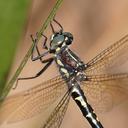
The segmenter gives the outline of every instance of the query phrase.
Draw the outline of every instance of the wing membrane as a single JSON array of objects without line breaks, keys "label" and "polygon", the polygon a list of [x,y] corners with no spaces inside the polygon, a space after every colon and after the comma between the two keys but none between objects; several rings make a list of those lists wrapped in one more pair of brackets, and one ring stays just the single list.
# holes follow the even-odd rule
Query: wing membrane
[{"label": "wing membrane", "polygon": [[13,113],[14,117],[13,115],[11,122],[16,122],[18,121],[27,119],[32,117],[42,112],[43,112],[44,109],[48,109],[48,106],[55,102],[63,93],[67,91],[67,87],[65,82],[62,80],[60,76],[58,76],[54,78],[36,86],[26,91],[16,94],[5,99],[5,100],[2,105],[0,109],[0,124],[4,122],[6,119],[7,118]]},{"label": "wing membrane", "polygon": [[106,75],[107,74],[103,75],[88,76],[88,81],[85,81],[81,84],[84,86],[82,86],[86,96],[87,96],[88,99],[92,106],[94,106],[95,109],[100,112],[105,112],[110,110],[115,106],[120,103],[126,100],[127,100],[128,96],[128,74],[122,74]]},{"label": "wing membrane", "polygon": [[45,123],[43,127],[44,128],[59,128],[63,119],[67,109],[70,97],[70,92],[68,91],[64,96],[57,106],[51,114]]},{"label": "wing membrane", "polygon": [[[127,98],[128,98],[128,74],[103,75],[100,75],[106,72],[107,74],[112,72],[113,68],[111,67],[115,67],[117,68],[120,64],[125,62],[127,60],[128,54],[128,35],[126,35],[126,36],[105,50],[93,59],[87,63],[88,66],[84,73],[88,76],[88,80],[83,82],[82,85],[85,94],[92,105],[93,107],[99,111],[104,111],[109,110],[115,105],[116,105],[121,102]],[[49,105],[51,105],[61,96],[66,92],[67,88],[67,86],[64,80],[59,76],[58,76],[35,87],[26,91],[14,95],[7,98],[3,103],[0,110],[0,124],[4,122],[7,118],[9,118],[8,122],[16,122],[18,121],[27,119],[32,117],[38,114],[43,112],[44,110],[49,108]],[[43,128],[59,128],[67,108],[67,105],[69,101],[69,94],[63,98],[55,109],[51,114],[50,116],[43,126]]]},{"label": "wing membrane", "polygon": [[[128,60],[128,35],[125,36],[121,39],[109,47],[94,58],[90,61],[87,64],[88,67],[87,68],[85,72],[87,74],[92,75],[97,74],[95,75],[100,74],[102,74],[106,72],[107,73],[116,73],[114,72],[118,71],[118,67]],[[115,69],[117,70],[114,70]]]}]

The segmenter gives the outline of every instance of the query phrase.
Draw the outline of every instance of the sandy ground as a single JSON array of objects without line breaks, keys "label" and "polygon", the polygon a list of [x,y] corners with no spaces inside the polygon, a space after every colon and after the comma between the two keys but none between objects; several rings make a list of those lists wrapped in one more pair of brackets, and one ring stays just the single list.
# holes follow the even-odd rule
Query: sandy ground
[{"label": "sandy ground", "polygon": [[[64,0],[62,7],[59,10],[55,18],[63,25],[65,31],[68,31],[74,34],[74,41],[71,47],[71,49],[79,55],[81,59],[83,59],[85,63],[91,59],[114,42],[118,40],[122,37],[128,33],[128,0],[94,0],[96,1],[90,0]],[[33,3],[32,8],[28,16],[28,19],[26,23],[25,32],[21,41],[19,45],[12,70],[12,74],[16,68],[20,63],[20,62],[24,56],[31,44],[31,40],[29,37],[30,34],[34,34],[37,32],[49,13],[50,9],[53,7],[55,0],[34,0]],[[125,102],[113,108],[111,111],[103,113],[99,113],[99,118],[102,122],[105,128],[126,128],[128,125],[127,117],[128,119],[128,103],[126,100]],[[60,128],[88,128],[90,127],[87,122],[82,116],[75,103],[71,100],[66,114],[63,122]],[[54,63],[42,76],[34,80],[20,82],[16,90],[12,91],[11,94],[16,93],[22,90],[25,90],[34,86],[38,83],[45,81],[50,78],[52,78],[58,74],[58,72]],[[20,76],[22,77],[27,76],[31,76],[40,70],[42,66],[39,62],[33,62],[33,63],[29,60],[23,71]],[[10,124],[7,126],[0,127],[3,128],[29,128],[33,128],[38,126],[30,124],[35,120],[27,122],[22,121],[16,125]],[[50,33],[50,27],[45,33],[48,37]]]}]

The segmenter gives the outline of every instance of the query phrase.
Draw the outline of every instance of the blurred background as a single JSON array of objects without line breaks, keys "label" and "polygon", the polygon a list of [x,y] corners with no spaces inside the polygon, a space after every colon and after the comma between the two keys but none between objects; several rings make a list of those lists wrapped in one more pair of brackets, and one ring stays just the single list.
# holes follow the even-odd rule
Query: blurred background
[{"label": "blurred background", "polygon": [[1,57],[0,64],[0,94],[4,85],[10,69],[11,65],[11,62],[12,64],[15,53],[16,47],[23,32],[26,24],[27,23],[26,20],[28,16],[27,16],[29,5],[30,7],[30,2],[29,0],[27,1],[25,0],[17,2],[16,0],[13,0],[13,2],[9,1],[5,2],[6,1],[1,0],[0,5],[0,39],[0,59]]},{"label": "blurred background", "polygon": [[[64,0],[63,4],[56,14],[56,18],[63,26],[65,31],[71,32],[74,36],[74,41],[71,49],[79,55],[81,59],[83,59],[85,63],[94,57],[103,50],[128,33],[128,0],[94,0]],[[14,0],[12,1],[6,1],[8,2],[1,1],[0,4],[0,59],[1,57],[0,64],[0,90],[2,90],[3,86],[7,80],[12,76],[22,60],[29,48],[32,42],[30,36],[31,33],[35,36],[36,32],[40,30],[41,26],[45,20],[55,3],[55,0],[24,0],[20,1]],[[127,120],[128,116],[128,103],[127,101],[114,108],[109,112],[98,114],[99,119],[101,120],[105,128],[126,128],[128,124]],[[71,101],[63,122],[60,128],[89,128],[87,121],[83,118],[75,103]],[[51,78],[52,78],[58,74],[58,72],[55,65],[52,65],[42,76],[34,80],[20,82],[16,90],[11,90],[10,95],[27,89]],[[31,76],[40,70],[42,66],[39,62],[32,63],[30,59],[20,75],[20,77]],[[8,124],[8,128],[14,127],[21,128],[28,128],[30,124],[25,124],[21,122],[21,123],[15,126],[9,125]],[[49,36],[50,32],[50,27],[45,31],[45,35]]]}]

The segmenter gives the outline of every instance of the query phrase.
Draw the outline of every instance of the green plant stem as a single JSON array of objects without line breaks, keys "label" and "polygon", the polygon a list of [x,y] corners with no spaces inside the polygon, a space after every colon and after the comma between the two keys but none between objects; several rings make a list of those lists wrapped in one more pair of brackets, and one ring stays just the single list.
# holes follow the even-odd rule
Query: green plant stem
[{"label": "green plant stem", "polygon": [[[19,75],[24,67],[28,60],[31,55],[33,47],[34,46],[32,42],[32,44],[30,48],[22,61],[20,65],[16,71],[14,75],[10,81],[8,83],[3,90],[1,95],[0,96],[0,102],[2,102],[8,94],[11,89],[13,85],[17,79]],[[44,32],[44,31],[47,27],[49,25],[50,21],[52,21],[58,9],[63,1],[64,0],[57,0],[55,4],[55,5],[51,11],[49,15],[42,26],[39,32],[38,33],[37,38],[37,42],[40,40],[42,32],[43,34]]]}]

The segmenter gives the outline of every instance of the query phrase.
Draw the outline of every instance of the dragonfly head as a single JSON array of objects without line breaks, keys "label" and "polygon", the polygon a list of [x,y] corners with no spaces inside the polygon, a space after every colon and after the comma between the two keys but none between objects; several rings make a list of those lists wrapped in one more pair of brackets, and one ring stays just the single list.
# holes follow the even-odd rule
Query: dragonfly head
[{"label": "dragonfly head", "polygon": [[73,40],[73,35],[71,33],[67,32],[58,32],[54,33],[51,37],[50,44],[50,51],[54,53],[59,49],[62,50],[60,49],[71,44]]}]

